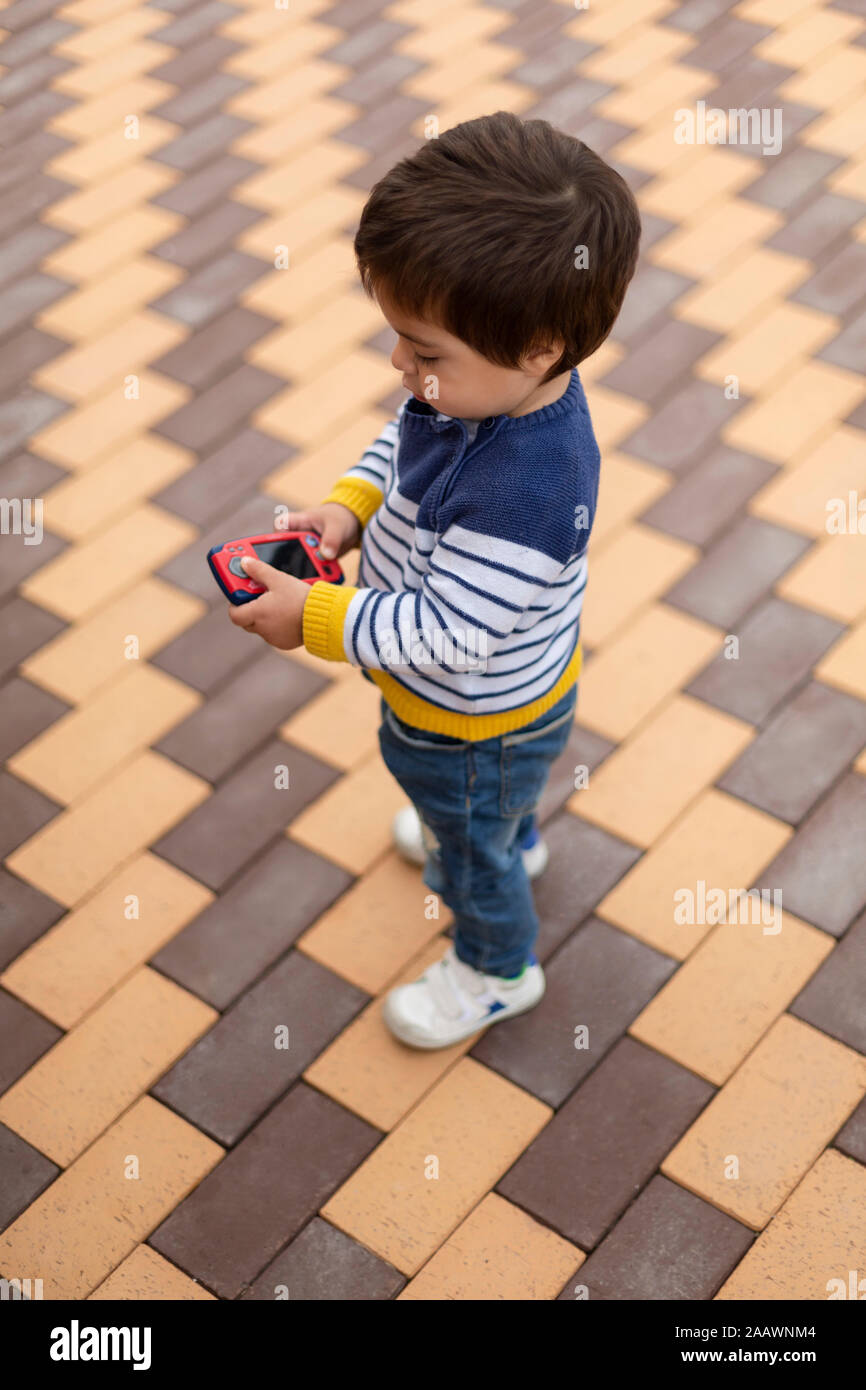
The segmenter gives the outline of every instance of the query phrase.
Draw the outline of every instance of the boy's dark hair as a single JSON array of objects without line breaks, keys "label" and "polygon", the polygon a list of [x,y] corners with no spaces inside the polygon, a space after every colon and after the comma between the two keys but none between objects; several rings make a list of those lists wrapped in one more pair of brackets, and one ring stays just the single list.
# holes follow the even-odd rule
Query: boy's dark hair
[{"label": "boy's dark hair", "polygon": [[[586,144],[539,119],[523,121],[512,113],[500,111],[452,127],[400,161],[374,186],[362,212],[354,246],[363,288],[371,298],[381,291],[406,315],[437,323],[497,365],[516,368],[525,354],[563,340],[564,352],[542,379],[547,381],[590,356],[610,333],[636,268],[641,228],[638,206],[624,179]],[[576,268],[577,248],[586,247],[586,268]]]}]

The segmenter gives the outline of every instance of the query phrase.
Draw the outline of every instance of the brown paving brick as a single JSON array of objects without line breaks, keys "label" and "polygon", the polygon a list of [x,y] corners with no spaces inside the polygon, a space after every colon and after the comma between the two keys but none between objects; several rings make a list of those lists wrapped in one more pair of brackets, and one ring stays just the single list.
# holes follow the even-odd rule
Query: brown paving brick
[{"label": "brown paving brick", "polygon": [[363,1161],[380,1138],[378,1131],[301,1082],[291,1090],[151,1236],[149,1244],[167,1258],[225,1298],[235,1298],[321,1206],[324,1200]]},{"label": "brown paving brick", "polygon": [[615,836],[566,812],[561,812],[544,825],[544,838],[550,851],[550,860],[545,873],[533,886],[533,895],[540,923],[539,933],[534,949],[539,959],[545,961],[579,923],[583,921],[613,886],[632,866],[641,855],[638,849]]},{"label": "brown paving brick", "polygon": [[[23,227],[5,239],[0,247],[0,285],[4,286],[21,275],[22,271],[35,267],[53,252],[69,243],[70,235],[58,229],[38,223]],[[53,271],[57,267],[45,265],[45,269]]]},{"label": "brown paving brick", "polygon": [[507,1300],[551,1300],[562,1286],[563,1277],[572,1277],[583,1261],[583,1252],[533,1220],[528,1214],[490,1192],[400,1294],[400,1300],[440,1301]]},{"label": "brown paving brick", "polygon": [[174,413],[161,420],[156,427],[158,433],[190,449],[201,451],[211,448],[228,434],[236,432],[253,410],[261,406],[285,386],[285,380],[248,363],[244,363]]},{"label": "brown paving brick", "polygon": [[664,396],[719,339],[719,335],[697,326],[674,319],[656,326],[648,339],[630,352],[627,358],[611,370],[603,379],[603,384],[649,403],[654,403]]},{"label": "brown paving brick", "polygon": [[[71,184],[38,172],[25,183],[18,185],[14,198],[7,199],[0,213],[0,237],[6,238],[12,232],[36,219],[44,210],[71,191]],[[0,131],[5,129],[0,119]]]},{"label": "brown paving brick", "polygon": [[159,118],[186,127],[196,123],[246,88],[249,84],[235,75],[216,71],[207,75],[200,81],[185,85],[154,109],[153,114]]},{"label": "brown paving brick", "polygon": [[67,72],[72,65],[69,61],[52,54],[43,54],[6,73],[0,80],[0,102],[5,106],[10,106],[43,87],[53,83],[53,79]]},{"label": "brown paving brick", "polygon": [[805,205],[778,231],[766,242],[769,248],[823,263],[828,257],[829,249],[866,215],[866,203],[824,191]]},{"label": "brown paving brick", "polygon": [[[151,1098],[142,1097],[66,1171],[0,1237],[0,1269],[43,1268],[45,1250],[53,1252],[49,1268],[44,1271],[44,1296],[48,1299],[79,1299],[95,1288],[219,1161],[223,1151],[215,1144]],[[133,1182],[128,1179],[130,1154],[138,1161],[138,1178]]]},{"label": "brown paving brick", "polygon": [[676,472],[698,461],[706,452],[721,430],[742,406],[743,401],[728,401],[716,387],[702,381],[691,381],[659,408],[648,421],[621,442],[621,447],[638,458]]},{"label": "brown paving brick", "polygon": [[290,447],[252,429],[242,429],[237,435],[154,497],[154,501],[199,526],[207,525],[219,514],[243,502],[253,486],[267,476],[292,453]]},{"label": "brown paving brick", "polygon": [[[146,853],[122,866],[76,910],[40,937],[0,976],[0,982],[17,996],[65,1029],[69,1029],[130,975],[213,899],[209,891],[152,855]],[[130,919],[128,906],[131,900],[137,905],[138,916]]]},{"label": "brown paving brick", "polygon": [[0,935],[0,969],[4,968],[33,942],[52,926],[63,913],[62,906],[37,890],[31,885],[0,868],[0,920],[2,924]]},{"label": "brown paving brick", "polygon": [[231,1147],[290,1086],[321,1051],[347,1026],[367,1001],[366,995],[298,951],[291,951],[254,986],[175,1065],[153,1088],[154,1095],[221,1143]]},{"label": "brown paving brick", "polygon": [[782,892],[784,904],[790,911],[837,937],[842,934],[866,904],[866,857],[862,854],[866,833],[866,779],[853,772],[844,777],[803,823],[791,840],[761,875],[758,886],[775,888]]},{"label": "brown paving brick", "polygon": [[153,309],[176,318],[194,328],[199,328],[217,315],[230,308],[241,291],[259,279],[270,268],[261,261],[238,251],[227,251],[224,255],[206,265],[152,304]]},{"label": "brown paving brick", "polygon": [[822,360],[832,363],[850,371],[866,374],[866,333],[864,329],[862,314],[856,311],[856,315],[844,330],[829,342],[819,355]]},{"label": "brown paving brick", "polygon": [[234,116],[220,112],[208,116],[197,124],[189,127],[159,149],[153,156],[155,161],[189,173],[205,162],[224,152],[230,143],[252,128],[251,123]]},{"label": "brown paving brick", "polygon": [[[774,1215],[866,1092],[866,1058],[787,1014],[779,1018],[663,1162],[662,1172],[756,1230],[761,1230]],[[737,1159],[737,1178],[730,1180],[730,1159]],[[778,1135],[785,1134],[785,1143],[780,1145]]]},{"label": "brown paving brick", "polygon": [[585,769],[588,775],[612,750],[613,744],[575,723],[571,731],[568,744],[551,768],[544,791],[536,809],[536,819],[542,826],[561,809],[575,790],[575,778],[584,774],[577,769]]},{"label": "brown paving brick", "polygon": [[850,1271],[855,1269],[854,1284],[862,1277],[862,1253],[866,1243],[866,1168],[830,1149],[820,1157],[785,1203],[776,1219],[764,1230],[715,1296],[720,1300],[821,1300],[831,1297],[859,1297],[851,1291]]},{"label": "brown paving brick", "polygon": [[2,52],[4,62],[8,67],[23,62],[51,48],[63,38],[76,32],[76,26],[52,17],[39,21],[20,31],[12,38],[6,38],[3,43]]},{"label": "brown paving brick", "polygon": [[4,760],[45,730],[65,713],[70,706],[21,677],[15,677],[0,687],[0,760]]},{"label": "brown paving brick", "polygon": [[[160,567],[159,576],[169,583],[199,597],[210,607],[220,607],[226,629],[233,627],[227,615],[228,602],[215,582],[206,558],[211,547],[229,538],[271,532],[274,528],[277,507],[260,493],[250,493],[248,488],[244,503],[223,513],[221,519]],[[240,633],[241,639],[247,641],[247,651],[252,651],[256,645],[249,641],[250,633]],[[321,663],[317,658],[315,667],[321,670]],[[223,640],[229,641],[228,632]]]},{"label": "brown paving brick", "polygon": [[26,326],[30,318],[68,293],[70,286],[64,280],[37,272],[11,283],[0,296],[0,308],[4,333],[11,333]]},{"label": "brown paving brick", "polygon": [[6,1126],[0,1125],[0,1230],[4,1229],[35,1201],[60,1172],[59,1168]]},{"label": "brown paving brick", "polygon": [[686,688],[688,692],[746,721],[760,724],[805,678],[811,668],[843,630],[840,625],[820,615],[771,597],[741,623],[738,630],[739,652],[737,659],[729,659],[722,653]]},{"label": "brown paving brick", "polygon": [[[14,398],[0,405],[0,460],[5,460],[17,454],[23,446],[27,446],[33,437],[63,415],[68,408],[66,404],[45,393],[27,387],[20,390]],[[7,535],[2,564],[4,572],[23,574],[33,568],[31,561],[26,558],[35,548],[27,545],[23,559],[16,537]],[[57,539],[48,533],[40,543],[40,564],[46,562],[50,550],[57,545]]]},{"label": "brown paving brick", "polygon": [[233,309],[151,363],[153,369],[198,390],[202,390],[225,373],[227,368],[244,355],[247,349],[274,326],[271,320],[239,307]]},{"label": "brown paving brick", "polygon": [[220,780],[269,735],[273,734],[288,714],[306,703],[325,683],[325,679],[286,661],[274,649],[263,644],[250,653],[240,672],[208,700],[152,746],[214,784]]},{"label": "brown paving brick", "polygon": [[665,594],[665,601],[706,621],[729,630],[764,597],[772,586],[809,548],[809,541],[787,529],[745,516],[712,545],[702,560],[696,565]]},{"label": "brown paving brick", "polygon": [[60,1030],[21,1001],[4,990],[0,990],[0,1034],[5,1039],[0,1064],[0,1093],[4,1093],[53,1046],[61,1035]]},{"label": "brown paving brick", "polygon": [[685,475],[671,490],[654,502],[641,516],[642,522],[697,545],[706,546],[730,522],[750,497],[772,477],[775,470],[768,461],[720,445]]},{"label": "brown paving brick", "polygon": [[0,1119],[64,1168],[97,1138],[216,1018],[216,1011],[152,970],[144,968],[134,974],[40,1059],[0,1100]]},{"label": "brown paving brick", "polygon": [[[318,760],[277,740],[272,740],[222,783],[218,790],[153,846],[154,851],[214,890],[222,889],[230,878],[292,821],[301,810],[333,783],[338,773]],[[276,788],[277,768],[289,766],[289,787]]]},{"label": "brown paving brick", "polygon": [[866,295],[866,246],[852,243],[840,248],[834,257],[821,263],[814,276],[801,285],[790,298],[795,302],[807,305],[826,313],[842,316],[854,309]]},{"label": "brown paving brick", "polygon": [[200,42],[193,43],[190,48],[151,70],[150,74],[154,79],[184,88],[211,71],[222,66],[225,60],[240,49],[240,45],[225,37],[212,34]]},{"label": "brown paving brick", "polygon": [[650,1178],[663,1157],[713,1095],[712,1086],[669,1059],[626,1036],[608,1053],[501,1181],[496,1189],[583,1249],[591,1251]]},{"label": "brown paving brick", "polygon": [[73,98],[54,91],[38,91],[32,96],[15,104],[0,115],[0,139],[6,147],[32,130],[40,127],[52,118],[75,104]]},{"label": "brown paving brick", "polygon": [[718,783],[721,788],[792,824],[797,824],[840,775],[866,744],[866,704],[815,681],[808,685],[776,715]]},{"label": "brown paving brick", "polygon": [[[544,999],[538,1007],[485,1033],[470,1054],[556,1108],[597,1065],[653,995],[676,969],[676,962],[595,917],[590,919],[545,962],[546,988]],[[586,1028],[587,1044],[575,1032]]]},{"label": "brown paving brick", "polygon": [[[0,773],[0,857],[5,858],[57,816],[59,805],[5,771]],[[17,870],[13,862],[10,867]]]},{"label": "brown paving brick", "polygon": [[153,199],[155,205],[191,218],[196,218],[229,195],[244,178],[257,170],[258,166],[249,161],[227,153],[215,159],[186,177],[182,177],[163,193]]},{"label": "brown paving brick", "polygon": [[803,201],[807,196],[818,192],[823,181],[841,162],[838,158],[821,151],[798,145],[768,162],[768,166],[755,181],[744,190],[744,196],[783,211],[787,211]]},{"label": "brown paving brick", "polygon": [[191,923],[175,935],[151,960],[155,967],[215,1007],[224,1010],[287,951],[302,932],[346,890],[352,880],[344,871],[282,837]]},{"label": "brown paving brick", "polygon": [[217,0],[208,0],[208,3],[193,6],[180,18],[154,32],[153,36],[157,41],[184,48],[210,34],[212,30],[237,13],[237,7]]},{"label": "brown paving brick", "polygon": [[227,632],[226,615],[222,605],[214,608],[180,635],[159,649],[151,659],[153,665],[173,675],[204,694],[209,694],[232,675],[241,671],[249,659],[250,647],[247,634],[229,624],[231,631]]},{"label": "brown paving brick", "polygon": [[748,1249],[753,1236],[745,1226],[658,1174],[628,1211],[597,1251],[593,1252],[560,1296],[559,1302],[588,1296],[592,1300],[689,1301],[710,1299],[723,1280]]},{"label": "brown paving brick", "polygon": [[860,1162],[866,1164],[866,1099],[865,1097],[835,1137],[834,1146]]},{"label": "brown paving brick", "polygon": [[65,624],[59,617],[19,596],[12,598],[0,607],[0,675],[5,676],[20,663],[63,630]]},{"label": "brown paving brick", "polygon": [[241,1295],[242,1300],[267,1301],[284,1298],[307,1301],[339,1300],[363,1301],[390,1300],[405,1284],[405,1278],[391,1266],[319,1217],[314,1217],[291,1243],[263,1270],[249,1290]]},{"label": "brown paving brick", "polygon": [[62,340],[32,327],[25,327],[15,336],[4,343],[4,360],[0,366],[0,390],[4,396],[23,383],[44,364],[57,356],[67,346]]},{"label": "brown paving brick", "polygon": [[213,1301],[215,1296],[177,1269],[146,1245],[139,1245],[132,1252],[89,1297],[89,1301],[98,1300],[148,1302],[157,1301]]},{"label": "brown paving brick", "polygon": [[866,913],[846,933],[821,967],[796,997],[789,1009],[792,1014],[860,1052],[866,1054],[866,1023],[862,1003],[866,981]]},{"label": "brown paving brick", "polygon": [[[324,1205],[320,1214],[406,1274],[414,1274],[464,1218],[549,1120],[550,1109],[465,1056],[433,1089]],[[442,1181],[431,1185],[427,1155],[435,1156]]]},{"label": "brown paving brick", "polygon": [[152,248],[154,255],[186,269],[191,270],[215,256],[217,252],[225,252],[238,235],[261,219],[261,213],[234,201],[219,204]]}]

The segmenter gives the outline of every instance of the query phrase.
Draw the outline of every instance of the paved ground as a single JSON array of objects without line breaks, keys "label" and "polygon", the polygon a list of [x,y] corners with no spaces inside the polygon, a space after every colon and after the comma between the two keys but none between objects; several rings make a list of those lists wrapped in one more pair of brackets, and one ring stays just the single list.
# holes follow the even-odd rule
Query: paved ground
[{"label": "paved ground", "polygon": [[[8,498],[45,498],[43,543],[4,534],[0,562],[2,797],[0,1275],[43,1279],[45,1298],[268,1298],[571,1299],[583,1284],[595,1298],[827,1298],[828,1280],[866,1276],[866,524],[828,531],[828,500],[866,509],[866,4],[861,0],[593,0],[587,12],[547,0],[248,3],[17,0],[0,14],[2,379],[0,491]],[[401,798],[377,754],[377,693],[351,668],[274,652],[232,628],[203,558],[214,540],[271,527],[274,504],[317,502],[405,396],[388,360],[392,336],[356,285],[350,243],[367,189],[421,137],[428,112],[443,125],[501,108],[553,120],[606,154],[635,188],[645,221],[642,265],[612,339],[582,369],[604,458],[601,508],[592,543],[578,727],[543,801],[553,863],[536,888],[549,993],[537,1011],[445,1053],[418,1054],[391,1040],[379,1018],[382,993],[441,954],[449,916],[428,917],[420,874],[397,859],[388,830]],[[784,110],[784,150],[673,142],[673,111],[698,104]],[[714,923],[701,894],[764,888],[767,921]],[[695,897],[698,923],[674,919],[680,889]],[[591,768],[589,789],[573,790],[576,766]]]}]

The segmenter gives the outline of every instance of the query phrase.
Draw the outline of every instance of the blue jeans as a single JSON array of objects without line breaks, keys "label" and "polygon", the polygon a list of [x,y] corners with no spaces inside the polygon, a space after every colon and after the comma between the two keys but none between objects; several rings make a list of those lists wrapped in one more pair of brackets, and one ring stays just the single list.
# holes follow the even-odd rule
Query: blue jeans
[{"label": "blue jeans", "polygon": [[422,881],[443,899],[454,915],[454,948],[459,959],[486,973],[510,977],[518,974],[531,955],[539,924],[520,847],[534,827],[534,813],[552,766],[568,742],[576,709],[576,685],[533,722],[509,733],[473,742],[423,730],[400,721],[382,698],[379,743],[384,762],[440,844],[435,852],[428,852]]}]

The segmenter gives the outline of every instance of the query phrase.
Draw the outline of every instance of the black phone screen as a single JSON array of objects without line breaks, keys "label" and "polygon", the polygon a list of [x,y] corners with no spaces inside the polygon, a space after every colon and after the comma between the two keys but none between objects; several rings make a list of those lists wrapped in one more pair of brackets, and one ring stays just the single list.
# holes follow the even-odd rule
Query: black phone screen
[{"label": "black phone screen", "polygon": [[275,568],[301,579],[317,576],[317,571],[312,561],[301,543],[293,538],[282,541],[275,541],[260,543],[254,543],[253,547],[258,557]]}]

